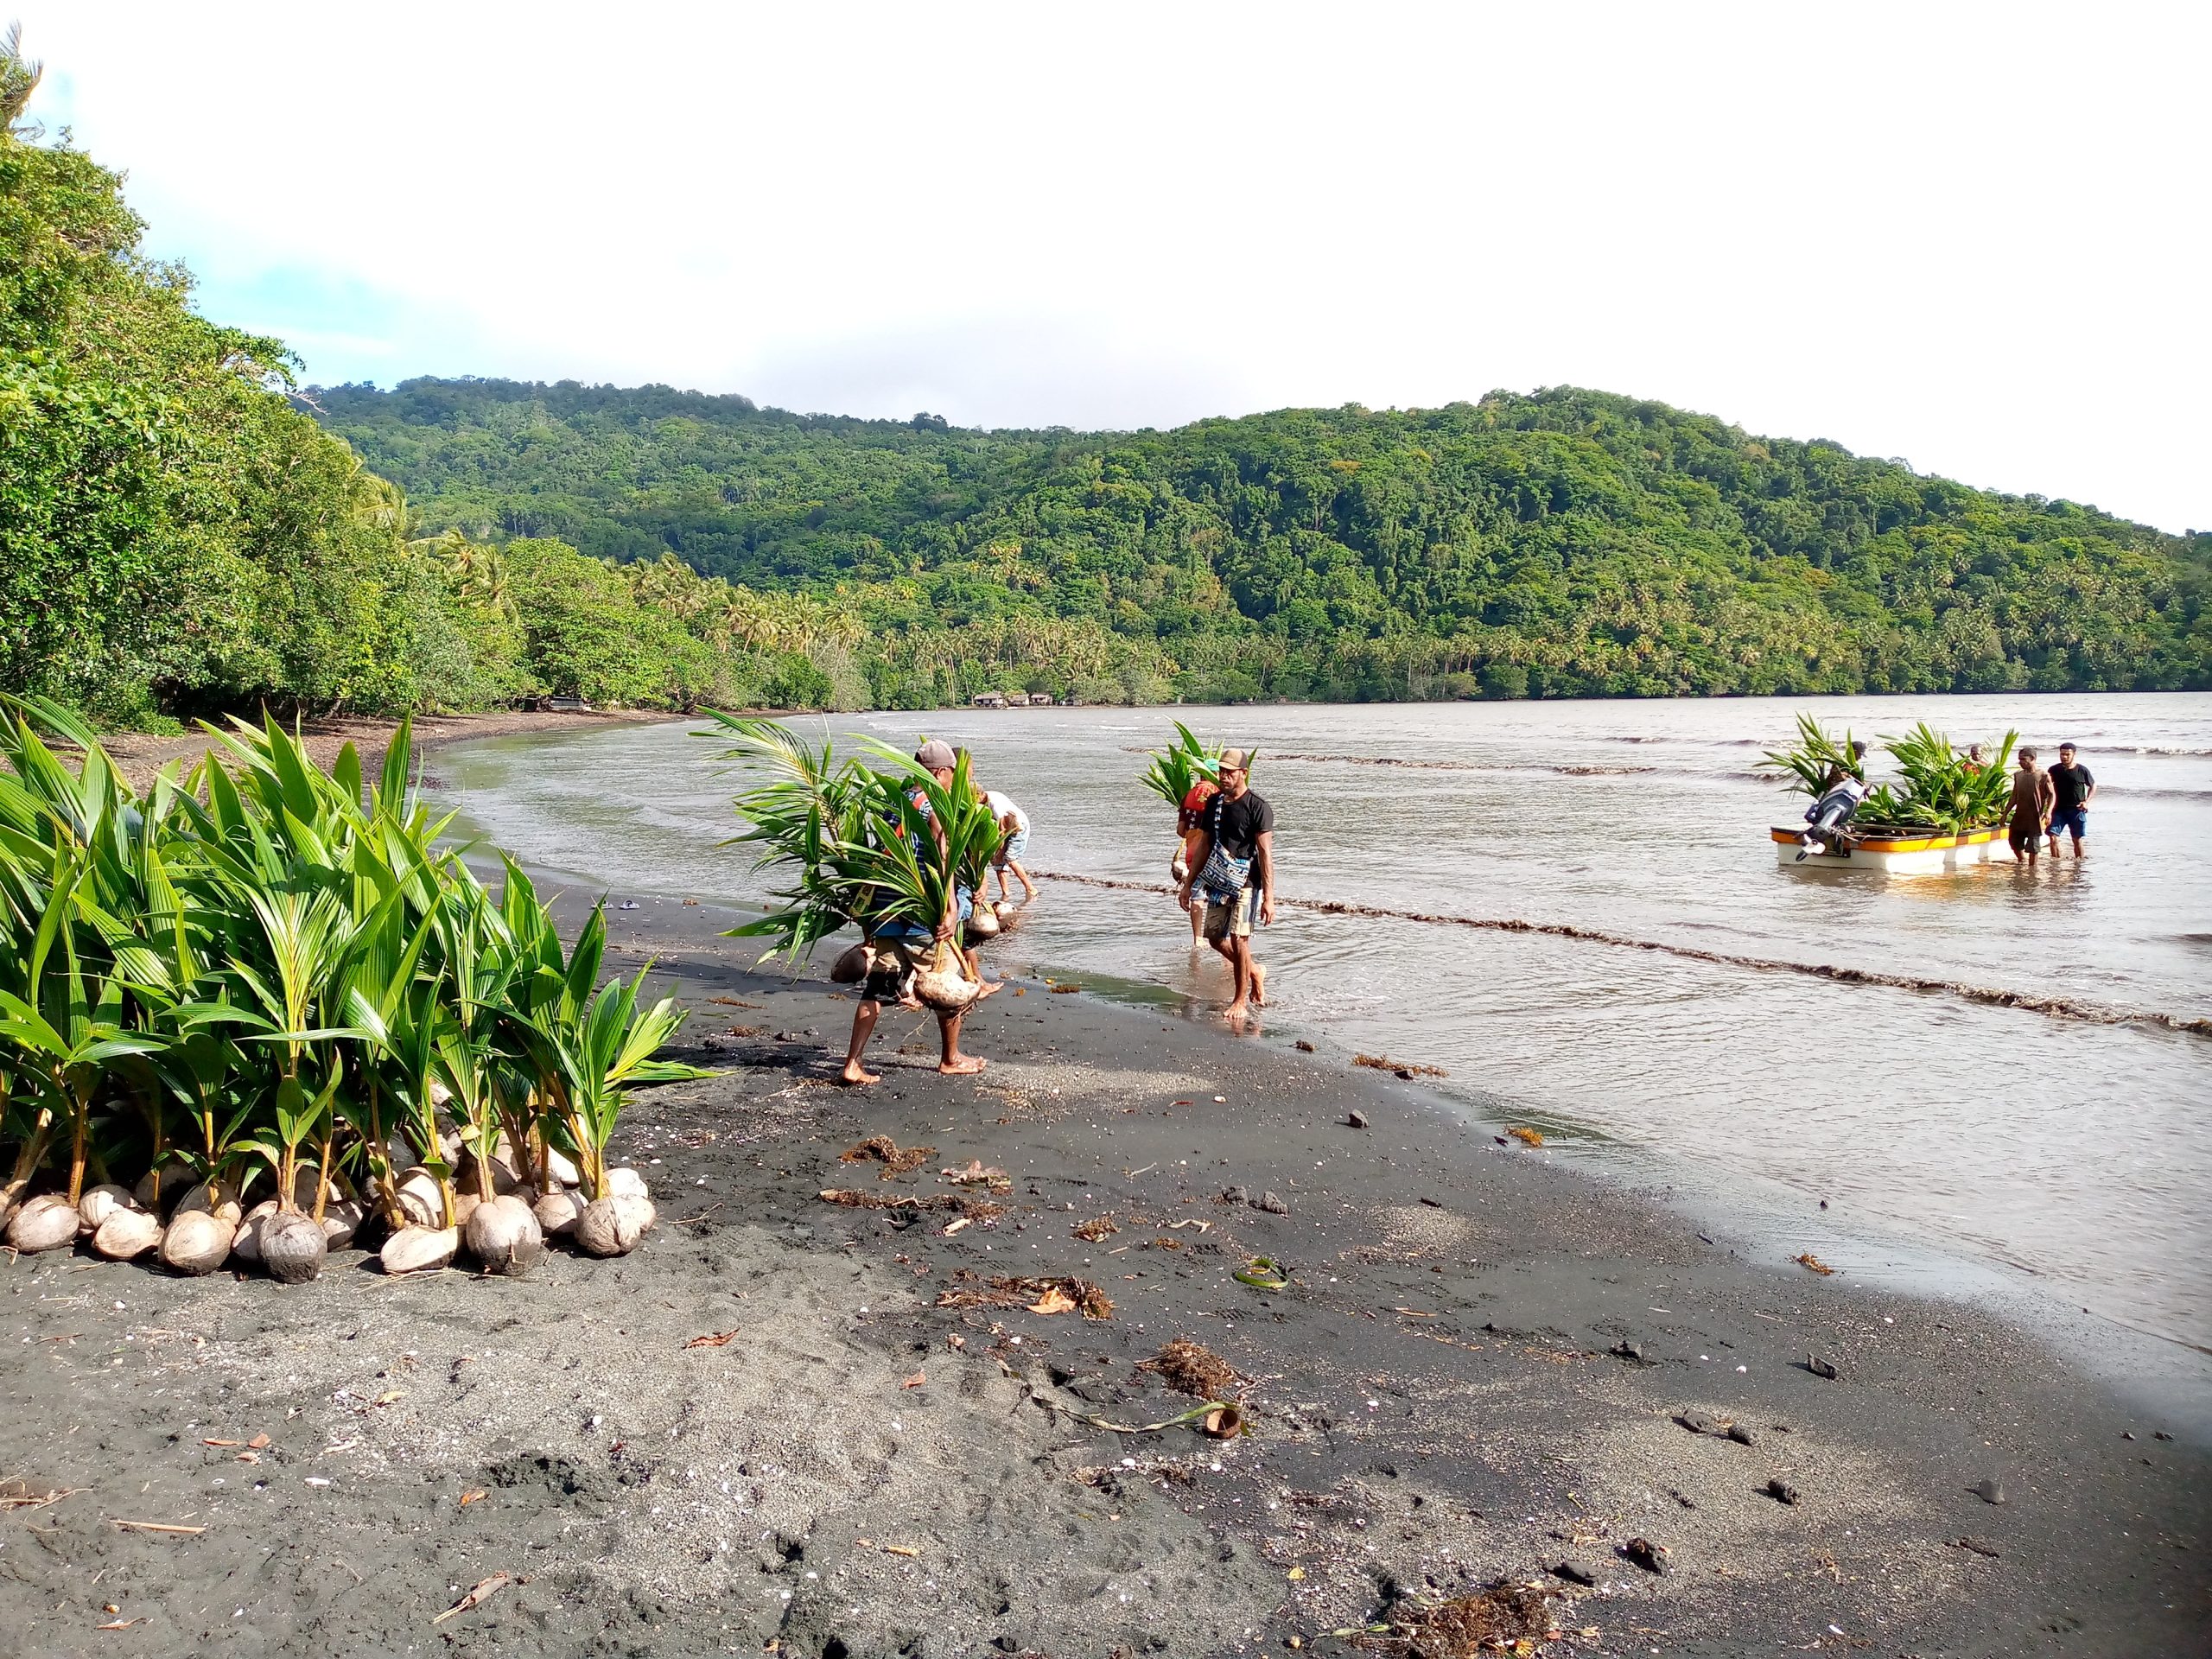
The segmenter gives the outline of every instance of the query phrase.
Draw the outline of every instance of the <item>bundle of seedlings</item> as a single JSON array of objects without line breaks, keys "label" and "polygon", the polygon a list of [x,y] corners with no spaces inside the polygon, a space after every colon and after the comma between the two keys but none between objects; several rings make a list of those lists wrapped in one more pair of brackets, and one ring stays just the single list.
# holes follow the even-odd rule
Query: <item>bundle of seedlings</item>
[{"label": "bundle of seedlings", "polygon": [[1164,751],[1152,756],[1141,779],[1145,786],[1165,801],[1172,810],[1180,810],[1192,789],[1203,782],[1217,782],[1220,746],[1207,746],[1182,722],[1176,721],[1177,741]]},{"label": "bundle of seedlings", "polygon": [[[959,753],[950,781],[943,783],[909,757],[880,742],[862,743],[871,764],[855,755],[838,760],[830,741],[814,748],[779,723],[718,714],[713,715],[738,742],[723,754],[760,779],[735,798],[736,814],[749,827],[729,844],[758,844],[762,850],[754,868],[783,871],[790,884],[774,891],[782,906],[729,931],[729,936],[771,940],[760,960],[804,961],[819,941],[850,925],[861,932],[864,948],[890,939],[913,954],[912,992],[923,1004],[946,1013],[966,1007],[980,995],[982,982],[959,947],[961,904],[980,906],[983,879],[1001,842],[1000,827],[970,776],[969,756]],[[859,976],[841,964],[840,978]]]},{"label": "bundle of seedlings", "polygon": [[[418,799],[404,726],[372,783],[350,745],[326,772],[282,728],[238,722],[181,779],[168,768],[143,798],[124,785],[90,729],[54,704],[17,698],[0,706],[0,1157],[12,1163],[0,1217],[18,1251],[61,1248],[86,1236],[99,1254],[124,1260],[155,1251],[175,1271],[204,1274],[233,1260],[297,1283],[372,1224],[391,1232],[381,1255],[391,1270],[445,1265],[463,1242],[493,1271],[522,1271],[543,1246],[535,1205],[558,1172],[584,1190],[582,1208],[630,1185],[630,1222],[607,1236],[626,1249],[652,1220],[641,1179],[606,1166],[606,1145],[628,1088],[706,1074],[653,1058],[684,1018],[671,1000],[640,1007],[638,983],[597,985],[605,923],[594,910],[573,954],[564,955],[550,908],[512,862],[497,900],[438,836],[442,828]],[[73,770],[47,743],[48,734],[82,755]]]}]

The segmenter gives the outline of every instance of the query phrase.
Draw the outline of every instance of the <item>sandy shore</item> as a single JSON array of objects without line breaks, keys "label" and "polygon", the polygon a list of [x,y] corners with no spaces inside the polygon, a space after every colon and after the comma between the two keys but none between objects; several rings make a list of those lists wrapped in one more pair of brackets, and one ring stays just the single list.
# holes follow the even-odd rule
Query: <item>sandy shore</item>
[{"label": "sandy shore", "polygon": [[[683,718],[662,710],[566,712],[504,710],[482,714],[415,716],[412,740],[417,752],[479,739],[614,725],[648,723]],[[127,733],[102,737],[102,746],[136,788],[145,789],[157,768],[175,760],[188,767],[203,755],[214,741],[197,729],[175,737]],[[341,716],[301,721],[300,732],[315,762],[327,770],[346,742],[354,744],[369,772],[378,765],[398,721],[383,717]]]},{"label": "sandy shore", "polygon": [[[18,1654],[760,1654],[836,1656],[1405,1652],[1335,1637],[1503,1578],[1544,1586],[1558,1654],[2192,1655],[2208,1651],[2208,1457],[2059,1364],[2030,1334],[1971,1309],[1872,1292],[1707,1242],[1683,1219],[1470,1126],[1412,1083],[1026,982],[970,1020],[981,1078],[938,1078],[930,1021],[892,1013],[878,1042],[885,1083],[859,1095],[830,1084],[850,1006],[826,984],[751,975],[708,912],[651,898],[613,918],[623,962],[656,955],[699,1014],[685,1041],[722,1075],[641,1098],[620,1144],[653,1183],[662,1222],[633,1256],[604,1262],[552,1253],[527,1280],[384,1279],[356,1252],[297,1289],[223,1274],[198,1281],[65,1256],[0,1262],[16,1408],[0,1421],[0,1472],[56,1501],[0,1511],[0,1626]],[[1135,1433],[1198,1403],[1139,1367],[1171,1338],[1198,1342],[1236,1370],[1251,1432],[1222,1441],[1184,1427]],[[1068,1276],[1097,1287],[1111,1314],[1040,1313],[993,1280]],[[995,1202],[997,1217],[825,1204],[823,1191]],[[897,1179],[839,1154],[870,1135],[933,1150]],[[1007,1173],[1004,1192],[954,1186],[940,1173],[976,1161]],[[1281,1290],[1233,1277],[1259,1255],[1288,1268]],[[436,1623],[474,1584],[511,1575],[480,1607]],[[1663,1548],[1659,1574],[1623,1555],[1632,1538]]]}]

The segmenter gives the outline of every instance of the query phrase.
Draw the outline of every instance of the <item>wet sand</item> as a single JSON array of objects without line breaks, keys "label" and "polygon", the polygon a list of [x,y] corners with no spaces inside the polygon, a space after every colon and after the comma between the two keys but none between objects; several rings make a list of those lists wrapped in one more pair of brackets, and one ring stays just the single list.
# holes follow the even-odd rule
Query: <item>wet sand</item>
[{"label": "wet sand", "polygon": [[[0,1262],[16,1409],[0,1423],[0,1472],[56,1501],[0,1510],[0,1624],[20,1654],[656,1654],[1174,1656],[1363,1650],[1332,1635],[1504,1577],[1547,1586],[1560,1654],[2194,1655],[2208,1649],[2208,1455],[2060,1363],[2032,1333],[1967,1307],[1878,1293],[1706,1241],[1681,1217],[1468,1124],[1412,1083],[1024,981],[982,1006],[967,1040],[993,1064],[978,1079],[940,1079],[927,1017],[887,1012],[874,1050],[885,1081],[865,1093],[832,1085],[851,1004],[826,983],[751,974],[709,912],[652,898],[611,918],[622,963],[655,955],[698,1013],[683,1045],[721,1076],[641,1096],[618,1143],[652,1182],[661,1222],[632,1256],[603,1262],[553,1251],[527,1279],[384,1279],[355,1251],[300,1288],[222,1274],[196,1281],[65,1255]],[[1236,1370],[1251,1433],[1224,1442],[1185,1427],[1125,1434],[1198,1404],[1136,1367],[1171,1338],[1199,1342]],[[1109,1318],[1036,1313],[992,1280],[1083,1278],[1113,1302]],[[994,1201],[1005,1213],[954,1229],[952,1209],[856,1209],[822,1202],[823,1189]],[[871,1135],[935,1150],[893,1180],[838,1154]],[[956,1187],[939,1173],[978,1160],[1007,1172],[1007,1191]],[[1289,1269],[1279,1291],[1231,1276],[1258,1255]],[[439,1624],[470,1586],[503,1572],[515,1580]],[[1635,1537],[1664,1547],[1661,1574],[1619,1553]]]}]

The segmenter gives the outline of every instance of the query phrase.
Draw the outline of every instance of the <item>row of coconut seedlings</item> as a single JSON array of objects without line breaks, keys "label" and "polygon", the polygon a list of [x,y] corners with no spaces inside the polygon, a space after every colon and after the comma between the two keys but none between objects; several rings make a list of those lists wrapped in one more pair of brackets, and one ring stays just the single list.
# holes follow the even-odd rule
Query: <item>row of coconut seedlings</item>
[{"label": "row of coconut seedlings", "polygon": [[602,1257],[626,1254],[652,1228],[658,1215],[642,1173],[626,1166],[609,1169],[606,1196],[587,1198],[574,1160],[550,1149],[534,1179],[517,1173],[504,1141],[483,1169],[494,1192],[482,1197],[476,1160],[461,1155],[461,1185],[448,1195],[435,1172],[419,1165],[397,1172],[387,1207],[365,1202],[342,1173],[324,1182],[310,1169],[301,1173],[290,1207],[271,1196],[244,1208],[251,1193],[224,1182],[184,1184],[182,1169],[172,1169],[166,1211],[158,1178],[150,1172],[130,1189],[111,1181],[88,1187],[73,1207],[61,1192],[35,1196],[16,1206],[6,1223],[5,1240],[21,1255],[83,1243],[98,1255],[121,1262],[155,1255],[162,1265],[183,1275],[206,1274],[225,1266],[262,1269],[283,1283],[300,1283],[319,1275],[327,1255],[381,1230],[385,1235],[378,1254],[385,1272],[395,1274],[443,1269],[465,1254],[486,1272],[524,1274],[541,1257],[549,1238],[569,1238],[584,1253]]},{"label": "row of coconut seedlings", "polygon": [[[325,773],[283,729],[238,723],[223,753],[138,796],[123,782],[92,734],[53,706],[0,698],[0,1155],[14,1152],[14,1175],[0,1187],[0,1227],[19,1253],[60,1248],[83,1236],[98,1254],[129,1260],[154,1252],[177,1271],[206,1273],[234,1259],[296,1282],[365,1230],[384,1230],[383,1262],[393,1272],[448,1265],[462,1250],[499,1272],[524,1271],[551,1234],[602,1255],[631,1249],[653,1219],[641,1177],[607,1165],[607,1142],[629,1089],[704,1073],[655,1057],[685,1016],[671,999],[640,1005],[644,975],[599,983],[606,925],[595,906],[570,949],[527,878],[509,862],[498,899],[437,838],[442,829],[416,799],[405,731],[395,740],[379,785],[365,787],[350,747]],[[46,746],[40,730],[56,732],[82,754],[73,768]]]}]

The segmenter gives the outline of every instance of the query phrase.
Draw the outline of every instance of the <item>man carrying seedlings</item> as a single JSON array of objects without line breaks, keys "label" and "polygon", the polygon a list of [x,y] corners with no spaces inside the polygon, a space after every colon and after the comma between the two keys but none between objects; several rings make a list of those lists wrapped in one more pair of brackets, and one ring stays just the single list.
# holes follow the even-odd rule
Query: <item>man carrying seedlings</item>
[{"label": "man carrying seedlings", "polygon": [[2075,745],[2069,742],[2060,745],[2058,763],[2046,772],[2053,790],[2053,808],[2049,824],[2050,851],[2056,859],[2059,855],[2061,833],[2070,833],[2075,857],[2080,858],[2085,851],[2086,811],[2096,791],[2095,781],[2088,768],[2077,763]]},{"label": "man carrying seedlings", "polygon": [[[891,920],[873,928],[865,950],[865,980],[855,1009],[842,1083],[861,1087],[881,1080],[862,1065],[862,1058],[879,1019],[882,1002],[888,1001],[912,1009],[923,1007],[913,993],[913,982],[922,955],[930,950],[937,936],[932,929],[918,922]],[[985,1060],[962,1053],[958,1043],[965,1008],[938,1012],[941,1041],[940,1073],[967,1076],[984,1070]],[[945,788],[952,784],[958,761],[950,745],[934,739],[918,751],[914,759]],[[959,888],[955,929],[963,926],[971,912],[973,893]],[[918,791],[915,799],[942,845],[943,832]],[[963,953],[971,978],[982,979],[972,953]],[[989,995],[1001,987],[986,982],[982,995]]]},{"label": "man carrying seedlings", "polygon": [[2008,843],[2017,861],[2024,859],[2031,867],[2036,864],[2039,848],[2050,823],[2054,800],[2054,788],[2050,774],[2037,766],[2037,751],[2031,747],[2018,750],[2018,767],[2014,775],[2009,810]]},{"label": "man carrying seedlings", "polygon": [[1249,787],[1248,757],[1243,750],[1230,749],[1223,752],[1218,765],[1219,791],[1206,805],[1203,836],[1192,855],[1193,874],[1185,877],[1179,895],[1187,907],[1194,888],[1205,902],[1204,931],[1208,942],[1230,963],[1235,979],[1233,999],[1224,1014],[1232,1023],[1243,1021],[1251,1006],[1265,1006],[1265,971],[1254,959],[1250,938],[1253,924],[1271,925],[1274,913],[1272,807]]}]

